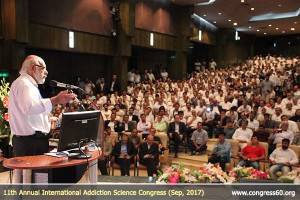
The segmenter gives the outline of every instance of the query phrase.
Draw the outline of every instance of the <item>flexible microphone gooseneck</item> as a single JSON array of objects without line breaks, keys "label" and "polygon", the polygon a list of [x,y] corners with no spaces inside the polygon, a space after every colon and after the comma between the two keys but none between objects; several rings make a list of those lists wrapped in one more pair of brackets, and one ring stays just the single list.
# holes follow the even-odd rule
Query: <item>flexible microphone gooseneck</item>
[{"label": "flexible microphone gooseneck", "polygon": [[[67,91],[72,92],[72,90],[76,90],[84,94],[86,94],[86,92],[81,88],[80,87],[69,84],[59,82],[55,80],[51,80],[49,83],[50,86],[53,87],[63,88],[69,90]],[[85,108],[80,101],[76,98],[80,107],[81,111],[85,111],[86,110]]]}]

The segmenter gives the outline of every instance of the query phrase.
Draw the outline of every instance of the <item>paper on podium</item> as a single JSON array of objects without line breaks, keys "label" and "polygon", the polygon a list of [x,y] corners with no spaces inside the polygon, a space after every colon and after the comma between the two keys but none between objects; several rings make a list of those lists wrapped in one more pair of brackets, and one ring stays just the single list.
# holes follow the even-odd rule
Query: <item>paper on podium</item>
[{"label": "paper on podium", "polygon": [[59,152],[58,153],[56,148],[54,149],[50,152],[48,153],[44,153],[44,155],[46,155],[56,157],[67,157],[69,153],[70,152],[65,151]]}]

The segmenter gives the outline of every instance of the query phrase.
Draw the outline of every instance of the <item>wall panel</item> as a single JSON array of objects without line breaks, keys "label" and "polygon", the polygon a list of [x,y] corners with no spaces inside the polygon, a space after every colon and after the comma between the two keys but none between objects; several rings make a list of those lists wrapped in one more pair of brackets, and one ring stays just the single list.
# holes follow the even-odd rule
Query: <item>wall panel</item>
[{"label": "wall panel", "polygon": [[137,28],[155,32],[163,33],[168,34],[175,35],[176,26],[176,22],[174,21],[174,17],[175,13],[174,6],[171,4],[164,3],[158,2],[153,2],[146,0],[141,0],[143,1],[138,1],[135,8],[135,27]]},{"label": "wall panel", "polygon": [[137,29],[136,28],[135,34],[132,40],[132,45],[143,47],[159,49],[163,50],[167,50],[174,51],[176,48],[176,37],[174,36],[158,33],[153,33],[154,35],[154,46],[150,46],[150,34],[151,32],[145,30]]},{"label": "wall panel", "polygon": [[29,0],[29,18],[31,22],[48,25],[80,31],[99,34],[104,35],[110,35],[112,27],[112,17],[110,11],[110,0],[46,0]]},{"label": "wall panel", "polygon": [[75,48],[71,50],[68,46],[68,30],[44,25],[34,24],[30,24],[29,27],[30,32],[29,41],[29,46],[37,48],[49,49],[58,50],[78,52],[87,53],[109,55],[113,55],[113,43],[112,38],[98,35],[79,32],[75,32]]}]

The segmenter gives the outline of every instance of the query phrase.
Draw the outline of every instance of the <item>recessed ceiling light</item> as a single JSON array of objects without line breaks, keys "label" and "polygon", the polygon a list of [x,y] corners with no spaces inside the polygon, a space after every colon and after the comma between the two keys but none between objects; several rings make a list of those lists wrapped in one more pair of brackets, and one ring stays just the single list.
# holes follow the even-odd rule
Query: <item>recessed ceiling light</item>
[{"label": "recessed ceiling light", "polygon": [[279,4],[276,6],[281,7],[282,7],[282,4]]},{"label": "recessed ceiling light", "polygon": [[228,22],[231,22],[233,20],[229,19],[228,18]]},{"label": "recessed ceiling light", "polygon": [[239,25],[235,22],[235,23],[232,24],[235,26]]},{"label": "recessed ceiling light", "polygon": [[267,26],[272,27],[272,25],[270,24]]},{"label": "recessed ceiling light", "polygon": [[289,30],[294,31],[295,31],[295,28],[292,28]]},{"label": "recessed ceiling light", "polygon": [[216,24],[218,22],[215,21],[212,23]]},{"label": "recessed ceiling light", "polygon": [[297,24],[299,22],[295,21],[294,24]]},{"label": "recessed ceiling light", "polygon": [[241,3],[244,3],[245,1],[246,0],[241,0]]},{"label": "recessed ceiling light", "polygon": [[250,26],[247,28],[251,29],[253,27]]},{"label": "recessed ceiling light", "polygon": [[205,17],[208,15],[204,14],[202,15]]},{"label": "recessed ceiling light", "polygon": [[250,10],[253,11],[256,9],[253,7],[252,6]]},{"label": "recessed ceiling light", "polygon": [[258,29],[255,31],[259,32],[261,30]]},{"label": "recessed ceiling light", "polygon": [[221,11],[220,13],[219,11],[218,15],[222,15]]},{"label": "recessed ceiling light", "polygon": [[283,33],[287,32],[283,30],[282,33]]},{"label": "recessed ceiling light", "polygon": [[278,26],[277,28],[276,26],[276,30],[279,30]]},{"label": "recessed ceiling light", "polygon": [[266,31],[264,34],[265,35],[267,35]]}]

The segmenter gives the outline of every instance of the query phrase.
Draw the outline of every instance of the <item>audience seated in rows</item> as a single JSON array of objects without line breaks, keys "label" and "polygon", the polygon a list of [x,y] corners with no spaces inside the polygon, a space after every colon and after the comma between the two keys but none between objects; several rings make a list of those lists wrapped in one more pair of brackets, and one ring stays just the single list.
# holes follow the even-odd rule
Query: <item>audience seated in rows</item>
[{"label": "audience seated in rows", "polygon": [[[193,132],[197,129],[197,125],[200,121],[209,138],[218,137],[224,134],[226,139],[231,139],[240,143],[240,150],[243,154],[243,148],[251,141],[251,137],[255,135],[259,142],[269,142],[270,154],[282,140],[288,138],[291,144],[300,145],[300,134],[299,130],[300,124],[300,61],[299,57],[289,58],[269,55],[265,57],[257,56],[250,58],[242,63],[231,66],[194,72],[185,80],[171,80],[164,69],[161,74],[148,70],[138,78],[131,78],[136,76],[137,72],[132,72],[126,91],[121,91],[113,85],[119,83],[116,76],[110,81],[105,81],[100,78],[94,87],[90,81],[80,82],[80,87],[86,88],[89,93],[81,102],[89,109],[99,109],[105,121],[105,127],[111,129],[111,133],[117,140],[123,135],[129,135],[130,140],[134,142],[135,149],[137,149],[142,141],[141,134],[145,139],[149,134],[152,127],[156,130],[155,136],[159,137],[165,149],[169,144],[176,158],[181,146],[191,144]],[[61,118],[61,113],[77,111],[80,107],[78,102],[74,101],[65,107],[59,106],[53,110],[53,129],[59,129]],[[104,84],[107,84],[104,92]]]}]

